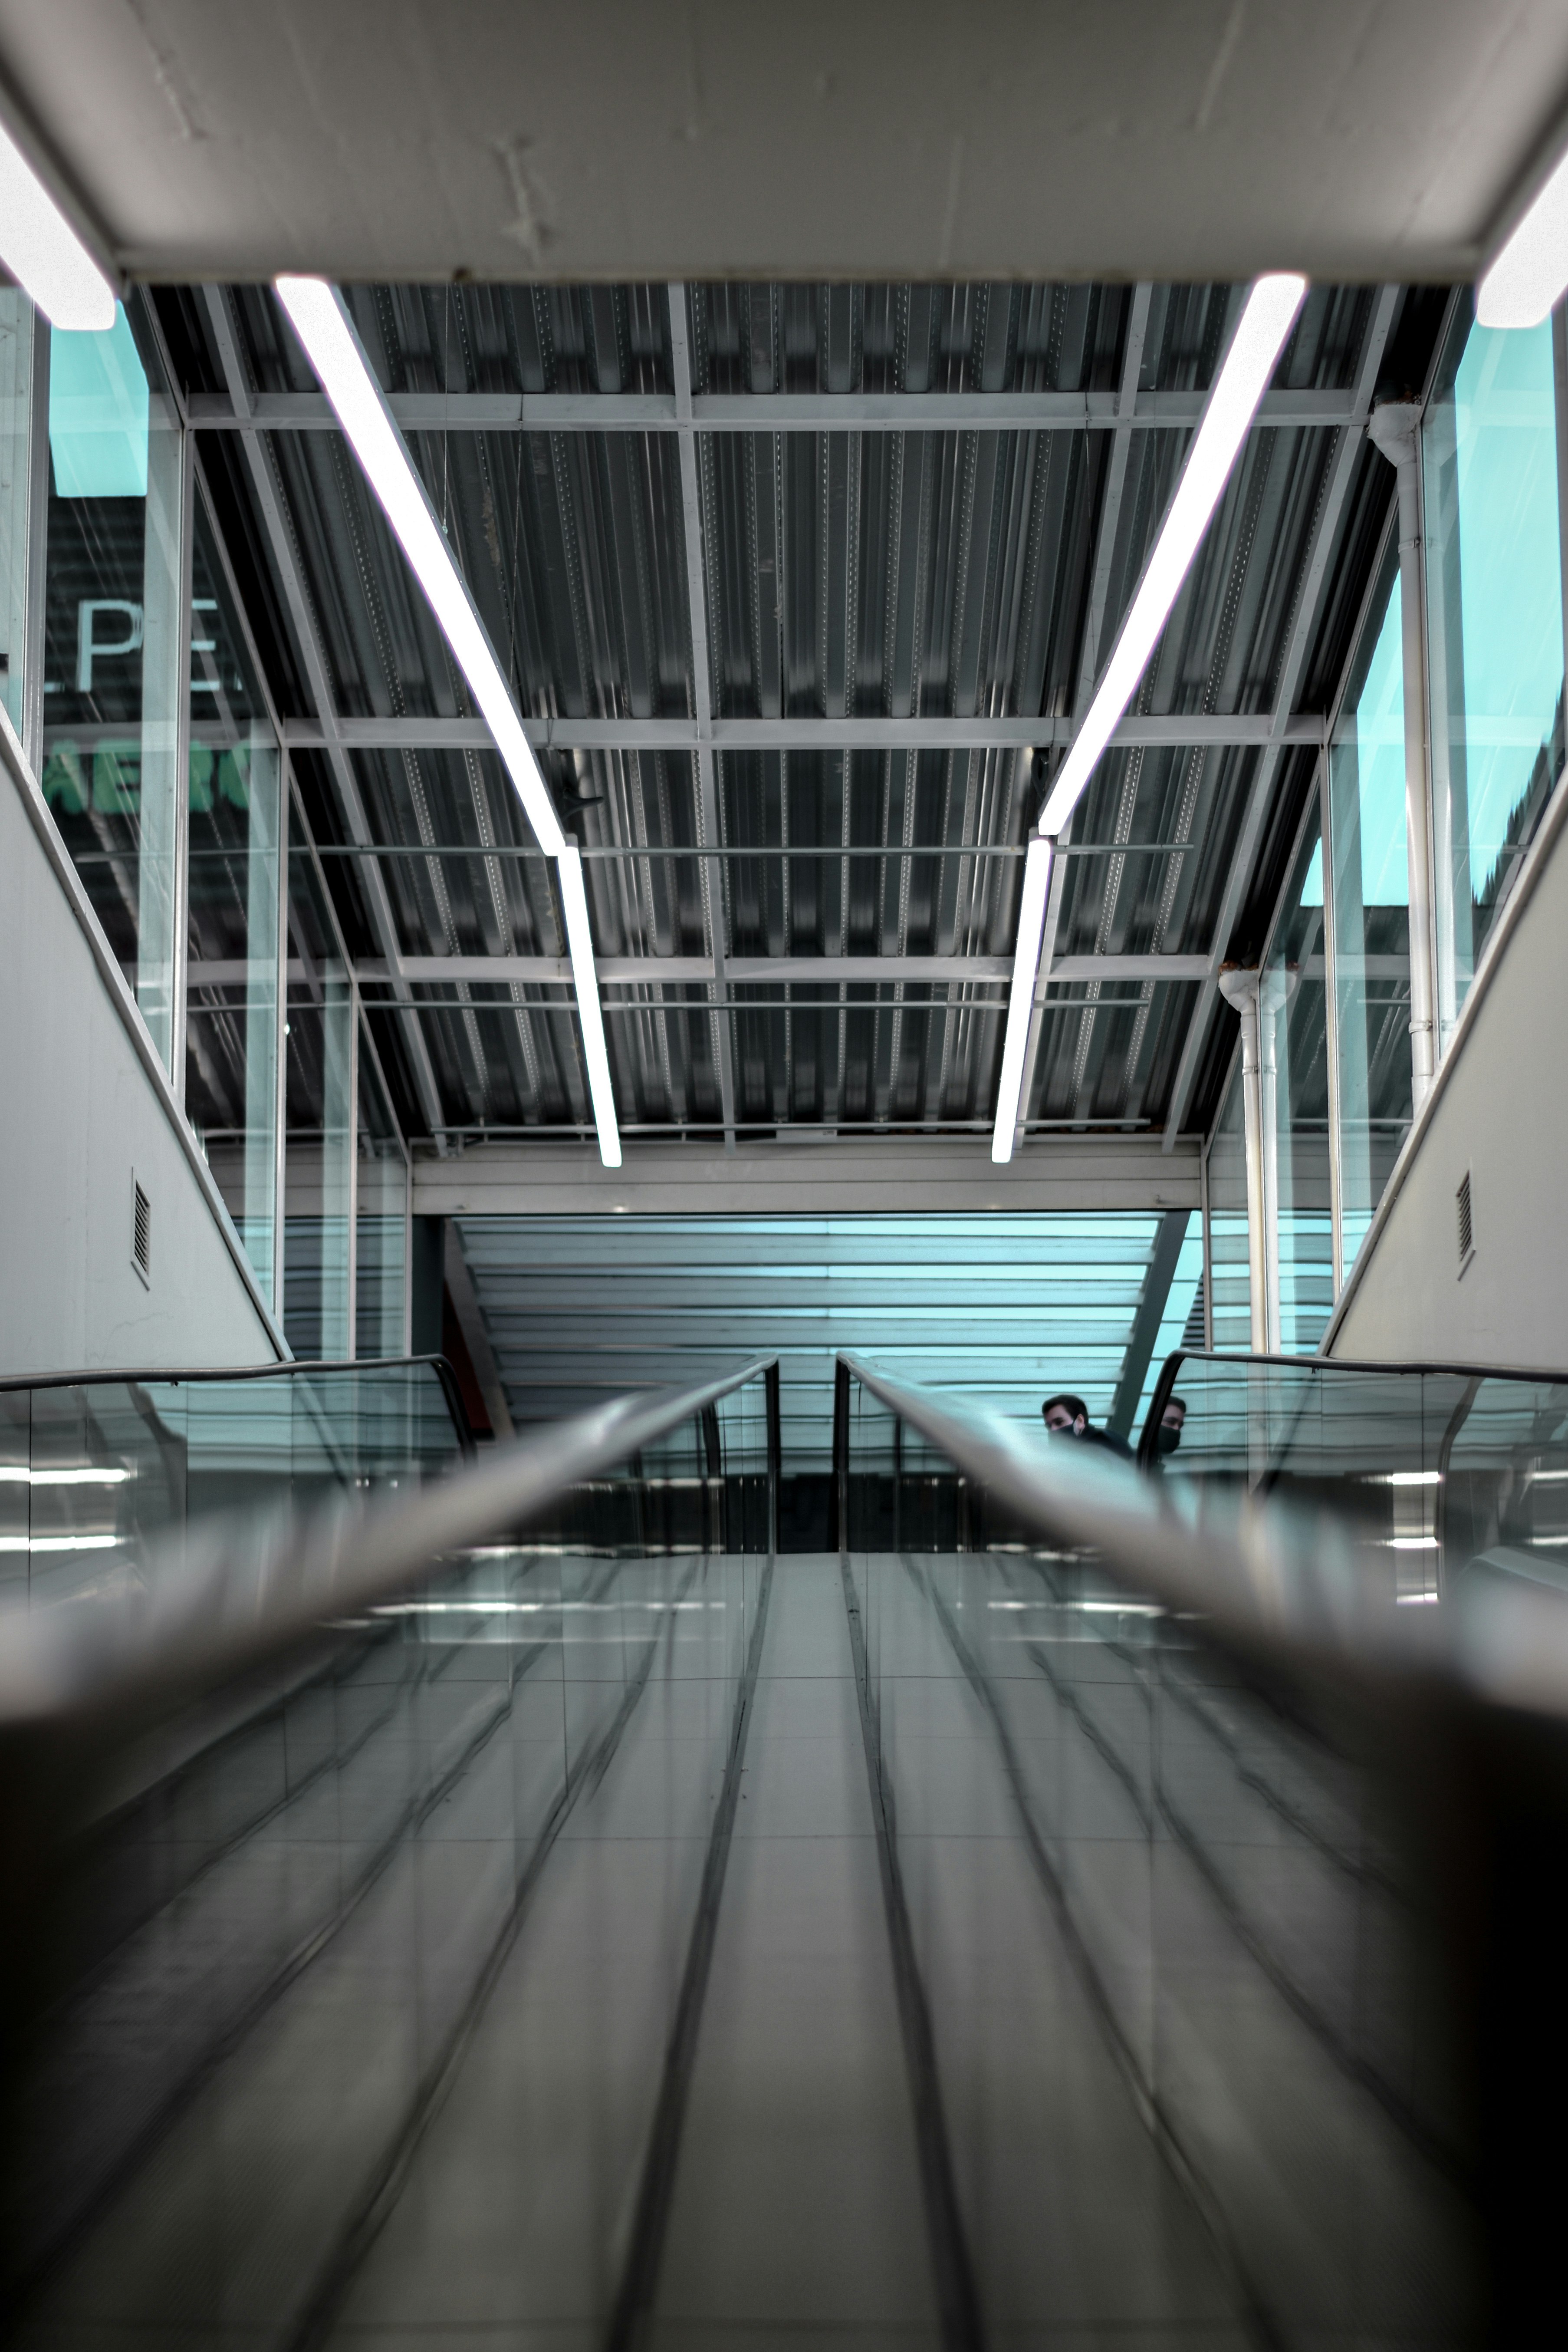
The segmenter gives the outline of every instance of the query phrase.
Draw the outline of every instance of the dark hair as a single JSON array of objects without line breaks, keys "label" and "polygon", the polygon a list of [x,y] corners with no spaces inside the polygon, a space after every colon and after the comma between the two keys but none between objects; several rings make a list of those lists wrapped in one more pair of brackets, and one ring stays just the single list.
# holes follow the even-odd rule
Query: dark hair
[{"label": "dark hair", "polygon": [[1185,1416],[1188,1410],[1186,1401],[1183,1398],[1173,1393],[1166,1399],[1166,1410],[1174,1405],[1179,1408],[1183,1412]]},{"label": "dark hair", "polygon": [[1082,1419],[1087,1423],[1089,1419],[1087,1406],[1082,1399],[1070,1393],[1060,1393],[1048,1398],[1041,1406],[1042,1418],[1050,1412],[1053,1406],[1061,1406],[1066,1409],[1073,1420]]}]

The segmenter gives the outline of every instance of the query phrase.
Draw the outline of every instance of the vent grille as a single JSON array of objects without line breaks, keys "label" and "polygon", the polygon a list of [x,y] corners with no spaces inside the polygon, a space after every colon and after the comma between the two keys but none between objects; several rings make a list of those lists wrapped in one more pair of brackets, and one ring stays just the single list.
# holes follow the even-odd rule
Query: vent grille
[{"label": "vent grille", "polygon": [[149,1199],[141,1184],[133,1180],[133,1215],[132,1262],[135,1269],[144,1283],[150,1285],[151,1266],[151,1207]]},{"label": "vent grille", "polygon": [[1467,1171],[1457,1192],[1458,1258],[1459,1271],[1463,1271],[1474,1251],[1471,1174]]}]

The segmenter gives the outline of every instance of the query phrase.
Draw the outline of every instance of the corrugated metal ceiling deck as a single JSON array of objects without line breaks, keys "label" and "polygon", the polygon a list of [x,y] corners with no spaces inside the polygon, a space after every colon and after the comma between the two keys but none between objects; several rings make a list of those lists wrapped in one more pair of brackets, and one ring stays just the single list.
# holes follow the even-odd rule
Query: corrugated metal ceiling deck
[{"label": "corrugated metal ceiling deck", "polygon": [[[564,819],[586,849],[620,1116],[631,1134],[907,1127],[978,1137],[990,1124],[1023,838],[1152,543],[1238,299],[1230,287],[723,285],[664,287],[355,289],[350,301],[520,698]],[[206,468],[233,537],[247,541],[262,603],[306,617],[313,646],[279,620],[271,650],[309,808],[409,1132],[439,1139],[583,1132],[588,1112],[552,882],[428,613],[267,291],[161,299],[197,401]],[[1054,961],[1028,1108],[1031,1126],[1194,1127],[1208,1118],[1225,1047],[1209,984],[1218,961],[1264,926],[1315,755],[1269,720],[1323,707],[1393,478],[1362,443],[1358,408],[1431,331],[1432,299],[1315,288],[1276,376],[1273,422],[1255,428],[1137,699],[1145,740],[1111,751],[1076,818],[1051,919]],[[260,400],[248,452],[224,425]],[[683,441],[695,455],[696,515],[683,503]]]}]

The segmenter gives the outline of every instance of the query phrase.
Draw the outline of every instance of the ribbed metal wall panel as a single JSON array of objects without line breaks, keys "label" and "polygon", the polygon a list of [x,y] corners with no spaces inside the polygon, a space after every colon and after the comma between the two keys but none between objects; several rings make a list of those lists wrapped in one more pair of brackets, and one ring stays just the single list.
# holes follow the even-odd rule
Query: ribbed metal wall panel
[{"label": "ribbed metal wall panel", "polygon": [[1070,1213],[1008,1216],[821,1217],[462,1218],[460,1237],[516,1421],[553,1419],[632,1388],[698,1381],[749,1354],[779,1352],[786,1468],[795,1472],[825,1472],[831,1457],[833,1352],[850,1348],[913,1380],[930,1382],[1031,1422],[1052,1390],[1071,1389],[1084,1397],[1096,1422],[1104,1420],[1124,1361],[1161,1219],[1154,1213]]}]

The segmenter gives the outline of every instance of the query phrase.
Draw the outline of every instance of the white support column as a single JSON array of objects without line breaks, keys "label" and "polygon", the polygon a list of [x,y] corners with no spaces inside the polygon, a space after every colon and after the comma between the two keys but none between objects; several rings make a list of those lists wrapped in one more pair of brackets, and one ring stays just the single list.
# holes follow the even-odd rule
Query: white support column
[{"label": "white support column", "polygon": [[1437,1000],[1433,926],[1432,832],[1429,815],[1425,596],[1420,502],[1419,448],[1420,408],[1416,402],[1385,403],[1373,410],[1367,437],[1396,470],[1398,491],[1408,894],[1413,1111],[1417,1116],[1431,1087],[1436,1066],[1435,1010]]},{"label": "white support column", "polygon": [[1286,972],[1230,968],[1218,974],[1218,991],[1239,1014],[1242,1044],[1242,1083],[1248,1202],[1250,1341],[1253,1353],[1267,1354],[1278,1347],[1281,1330],[1278,1216],[1277,1022],[1291,992]]}]

